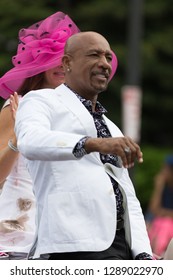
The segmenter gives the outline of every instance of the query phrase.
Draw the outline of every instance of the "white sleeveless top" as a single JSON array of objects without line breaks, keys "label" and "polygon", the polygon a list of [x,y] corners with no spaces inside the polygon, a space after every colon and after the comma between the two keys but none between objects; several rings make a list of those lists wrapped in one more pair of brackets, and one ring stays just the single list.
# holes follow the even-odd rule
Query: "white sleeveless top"
[{"label": "white sleeveless top", "polygon": [[[36,209],[35,204],[35,199],[32,188],[32,182],[29,174],[26,167],[24,158],[20,153],[19,156],[15,163],[11,172],[5,181],[3,187],[2,191],[0,195],[0,251],[9,252],[13,252],[28,253],[32,245],[34,237],[36,227],[35,222],[35,213]],[[9,100],[7,100],[2,108],[9,105]]]}]

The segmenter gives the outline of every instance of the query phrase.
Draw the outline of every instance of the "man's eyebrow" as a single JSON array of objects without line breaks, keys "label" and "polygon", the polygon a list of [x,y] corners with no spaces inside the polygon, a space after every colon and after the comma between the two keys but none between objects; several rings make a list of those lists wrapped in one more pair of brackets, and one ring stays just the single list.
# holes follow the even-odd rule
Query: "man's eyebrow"
[{"label": "man's eyebrow", "polygon": [[100,49],[89,49],[89,51],[88,49],[86,53],[88,54],[94,52],[101,53],[105,53],[107,55],[111,55],[112,57],[112,53],[111,50],[104,51]]}]

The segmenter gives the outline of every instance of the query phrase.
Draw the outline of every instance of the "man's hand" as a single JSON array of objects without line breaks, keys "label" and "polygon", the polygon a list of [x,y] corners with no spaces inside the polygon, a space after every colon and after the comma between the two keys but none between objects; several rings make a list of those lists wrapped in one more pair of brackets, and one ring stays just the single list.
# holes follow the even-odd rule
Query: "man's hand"
[{"label": "man's hand", "polygon": [[136,160],[140,163],[144,162],[143,161],[143,155],[140,148],[138,144],[137,144],[129,137],[115,137],[111,138],[90,138],[86,140],[85,144],[85,148],[87,152],[87,153],[94,152],[98,152],[104,154],[109,154],[116,155],[120,157],[125,168],[130,168],[134,166],[135,160]]}]

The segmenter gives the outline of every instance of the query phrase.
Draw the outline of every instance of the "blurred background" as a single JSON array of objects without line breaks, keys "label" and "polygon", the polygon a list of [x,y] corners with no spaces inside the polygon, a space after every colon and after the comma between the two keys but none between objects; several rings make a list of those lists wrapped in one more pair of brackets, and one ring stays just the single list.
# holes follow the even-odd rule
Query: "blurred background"
[{"label": "blurred background", "polygon": [[[124,0],[29,0],[0,0],[0,74],[1,76],[12,67],[11,58],[16,53],[17,43],[17,37],[19,29],[26,27],[60,10],[69,15],[75,22],[82,31],[91,30],[99,32],[106,37],[117,56],[119,63],[117,72],[110,84],[107,91],[100,95],[100,101],[105,106],[108,111],[107,116],[113,120],[126,134],[130,134],[141,146],[144,156],[144,163],[135,167],[131,175],[135,185],[137,194],[140,200],[144,213],[146,210],[151,193],[153,190],[153,180],[155,175],[163,164],[163,160],[166,154],[173,153],[173,133],[172,129],[173,109],[173,15],[173,9],[172,0]],[[3,103],[3,99],[0,99],[0,107]]]}]

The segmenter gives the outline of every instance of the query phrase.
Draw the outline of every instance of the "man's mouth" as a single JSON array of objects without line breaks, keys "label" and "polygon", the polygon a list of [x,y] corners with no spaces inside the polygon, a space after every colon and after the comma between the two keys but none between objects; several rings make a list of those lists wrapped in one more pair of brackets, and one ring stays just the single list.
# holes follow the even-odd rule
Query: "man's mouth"
[{"label": "man's mouth", "polygon": [[104,80],[108,80],[109,78],[109,74],[107,73],[95,73],[95,76],[100,79]]}]

